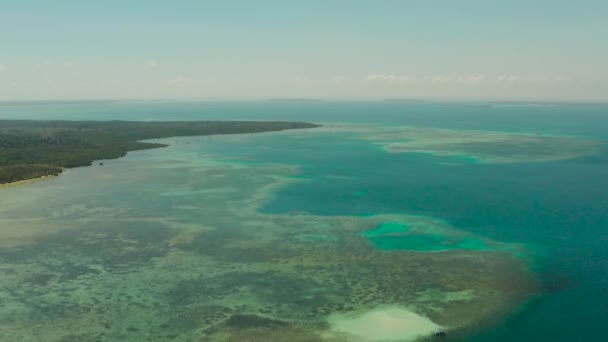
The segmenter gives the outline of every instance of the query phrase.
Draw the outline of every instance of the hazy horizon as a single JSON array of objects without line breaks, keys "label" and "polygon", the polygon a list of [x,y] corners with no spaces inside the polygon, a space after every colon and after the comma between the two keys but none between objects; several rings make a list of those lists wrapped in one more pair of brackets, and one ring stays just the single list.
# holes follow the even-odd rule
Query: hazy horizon
[{"label": "hazy horizon", "polygon": [[202,103],[259,102],[333,102],[337,103],[342,102],[363,102],[394,102],[426,104],[473,104],[486,105],[499,104],[519,104],[542,105],[608,105],[608,100],[587,100],[583,99],[577,100],[555,99],[529,99],[507,98],[503,99],[495,98],[394,98],[349,97],[330,97],[326,98],[316,97],[278,97],[274,98],[268,97],[252,97],[248,98],[230,97],[190,98],[186,97],[182,98],[117,98],[83,98],[79,99],[73,98],[31,99],[24,99],[8,100],[0,99],[0,105],[25,104],[43,104],[64,103],[62,104],[96,102],[100,103],[111,102],[123,103],[136,102],[149,103],[160,102],[184,102]]},{"label": "hazy horizon", "polygon": [[513,1],[498,4],[485,1],[471,0],[456,3],[440,1],[312,1],[297,4],[271,0],[252,2],[234,1],[218,2],[186,0],[162,4],[110,1],[95,3],[66,0],[45,3],[26,1],[3,3],[0,15],[0,101],[108,99],[235,99],[294,98],[361,99],[409,98],[428,100],[453,100],[599,102],[608,102],[608,48],[603,42],[608,33],[608,5],[602,1],[588,0],[575,3],[567,1]]}]

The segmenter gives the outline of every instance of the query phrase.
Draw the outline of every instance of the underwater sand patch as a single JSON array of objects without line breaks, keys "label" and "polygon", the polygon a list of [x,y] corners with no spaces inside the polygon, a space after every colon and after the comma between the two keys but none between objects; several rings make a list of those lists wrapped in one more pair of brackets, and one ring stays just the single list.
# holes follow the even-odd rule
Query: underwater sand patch
[{"label": "underwater sand patch", "polygon": [[362,314],[354,315],[333,315],[329,317],[329,322],[333,331],[347,334],[362,341],[414,341],[419,338],[432,335],[432,333],[442,328],[426,317],[417,314],[409,310],[399,307],[384,307],[368,311]]},{"label": "underwater sand patch", "polygon": [[357,134],[358,138],[370,141],[381,146],[386,151],[392,153],[426,153],[442,157],[458,157],[475,162],[488,163],[505,163],[544,162],[571,159],[597,153],[602,142],[586,137],[498,131],[450,129],[443,128],[417,127],[401,126],[403,127],[378,127],[363,129],[354,127],[351,132]]}]

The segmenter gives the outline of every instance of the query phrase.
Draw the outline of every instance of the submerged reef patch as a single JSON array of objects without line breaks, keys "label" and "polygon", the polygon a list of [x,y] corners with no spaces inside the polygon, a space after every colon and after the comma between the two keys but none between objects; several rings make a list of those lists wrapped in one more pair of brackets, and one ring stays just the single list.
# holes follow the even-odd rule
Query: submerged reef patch
[{"label": "submerged reef patch", "polygon": [[375,228],[371,230],[361,232],[361,236],[365,237],[370,238],[381,236],[401,236],[409,230],[407,226],[401,223],[397,222],[383,222]]},{"label": "submerged reef patch", "polygon": [[374,247],[380,250],[409,250],[421,252],[444,251],[455,249],[478,250],[491,250],[482,239],[464,234],[448,234],[444,231],[437,233],[437,227],[418,227],[412,231],[407,225],[397,222],[384,222],[373,229],[364,231],[360,233],[361,236],[367,238]]},{"label": "submerged reef patch", "polygon": [[[489,240],[460,231],[438,218],[398,214],[367,216],[268,215],[258,211],[259,207],[274,196],[277,190],[294,181],[292,165],[221,162],[217,160],[194,159],[188,149],[201,149],[194,138],[167,149],[135,153],[128,158],[104,166],[105,175],[92,183],[86,169],[69,170],[61,180],[42,187],[27,185],[28,199],[15,202],[17,187],[0,191],[0,216],[30,229],[27,235],[16,235],[10,230],[0,230],[0,241],[8,242],[0,250],[0,336],[11,341],[39,339],[52,342],[70,340],[227,341],[350,341],[353,335],[366,339],[378,337],[409,339],[428,337],[437,326],[459,329],[491,323],[511,312],[539,289],[536,280],[528,271],[528,263],[523,246]],[[424,246],[441,247],[441,253],[426,253]],[[391,247],[390,254],[375,244],[373,238]],[[372,337],[357,327],[371,327]],[[156,168],[163,160],[172,162]],[[189,195],[164,196],[168,193]],[[398,241],[395,246],[385,241]]]},{"label": "submerged reef patch", "polygon": [[595,154],[600,151],[602,145],[601,141],[584,137],[495,131],[454,129],[423,127],[375,127],[351,125],[327,126],[311,132],[312,134],[329,131],[334,132],[350,133],[358,140],[363,139],[379,145],[388,152],[395,153],[429,153],[437,156],[452,157],[465,158],[469,161],[475,161],[485,163],[518,163],[541,162],[571,159]]}]

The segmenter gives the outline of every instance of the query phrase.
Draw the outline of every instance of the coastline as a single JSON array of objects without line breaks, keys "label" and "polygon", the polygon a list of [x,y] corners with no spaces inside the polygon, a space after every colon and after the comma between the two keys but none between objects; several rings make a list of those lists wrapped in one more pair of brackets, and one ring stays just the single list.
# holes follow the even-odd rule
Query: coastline
[{"label": "coastline", "polygon": [[0,184],[0,189],[5,188],[17,186],[25,184],[37,182],[45,180],[45,179],[59,177],[59,175],[48,175],[44,176],[38,177],[13,182],[5,183]]},{"label": "coastline", "polygon": [[0,120],[0,147],[3,153],[0,159],[0,183],[9,184],[36,178],[45,175],[55,175],[66,169],[91,165],[98,160],[108,160],[124,157],[128,152],[166,147],[166,145],[147,142],[145,140],[175,137],[223,135],[228,134],[250,134],[282,131],[286,130],[315,128],[321,126],[314,123],[278,121],[165,121],[159,122],[147,121],[59,121],[13,120]]},{"label": "coastline", "polygon": [[[202,189],[205,196],[167,199],[170,205],[185,199],[206,214],[204,224],[196,213],[190,216],[181,209],[163,214],[155,211],[157,207],[142,207],[147,218],[143,220],[110,206],[99,207],[97,203],[75,198],[58,204],[58,215],[49,221],[45,215],[33,226],[19,217],[12,219],[14,230],[20,233],[26,228],[35,234],[21,235],[21,241],[33,241],[27,248],[49,252],[34,255],[19,271],[30,279],[40,275],[53,274],[48,287],[54,294],[66,286],[91,286],[91,291],[86,291],[86,302],[100,303],[80,320],[65,318],[57,326],[78,326],[79,336],[85,338],[100,333],[99,321],[114,321],[119,313],[96,310],[105,305],[116,304],[111,299],[99,297],[106,285],[120,283],[145,299],[129,299],[129,305],[142,305],[160,294],[169,293],[164,305],[169,311],[184,305],[179,303],[184,298],[198,307],[208,308],[217,302],[182,290],[191,285],[191,273],[208,274],[215,287],[232,289],[232,282],[257,286],[251,292],[229,291],[219,305],[234,312],[242,311],[252,316],[236,314],[219,318],[206,311],[192,311],[199,321],[203,315],[210,323],[200,323],[202,327],[223,327],[213,338],[238,340],[245,335],[258,333],[269,339],[287,340],[295,334],[341,336],[363,339],[378,335],[390,340],[423,340],[437,329],[450,328],[450,335],[459,333],[458,327],[476,319],[478,312],[493,312],[496,307],[484,287],[470,286],[470,280],[483,275],[480,284],[489,284],[488,288],[500,291],[503,282],[493,283],[487,282],[489,272],[477,271],[475,252],[454,254],[460,271],[450,278],[451,289],[440,288],[446,282],[442,272],[428,272],[451,267],[443,254],[402,254],[390,256],[376,251],[370,259],[370,248],[355,232],[386,221],[398,220],[401,216],[369,221],[352,217],[323,217],[311,215],[263,215],[256,208],[276,194],[276,189],[299,180],[288,177],[298,172],[298,168],[289,164],[255,165],[207,160],[182,168],[182,162],[192,156],[169,150],[162,151],[163,158],[144,158],[131,169],[117,170],[126,177],[120,182],[105,177],[104,184],[88,181],[89,177],[80,178],[81,183],[67,182],[84,194],[98,194],[100,188],[120,189],[128,183],[136,194],[148,191],[149,196],[128,197],[116,203],[136,203],[131,199],[152,198],[154,194],[176,191],[195,196]],[[50,271],[38,258],[47,258],[58,264],[72,260],[91,268],[97,267],[101,256],[116,256],[116,245],[135,261],[125,264],[121,255],[118,263],[105,263],[104,268],[124,271],[125,267],[137,267],[138,273],[91,272],[90,276],[60,282],[61,276],[73,272],[68,266]],[[327,234],[327,228],[344,239],[349,247],[344,249],[331,243],[312,243],[284,233],[286,227],[293,227],[293,232],[305,231],[310,234]],[[282,304],[287,296],[298,298],[299,293],[311,294],[314,306],[307,301],[294,303],[297,312],[307,311],[323,326],[328,324],[334,329],[299,329],[311,317],[291,313]],[[150,309],[132,313],[134,317],[149,316],[150,322],[137,331],[128,332],[135,339],[165,323],[163,313]],[[150,243],[161,248],[170,240],[171,247],[154,262],[149,262],[150,245],[145,239],[151,232],[175,232]],[[174,166],[173,172],[160,172],[153,178],[143,178],[135,172],[142,166],[162,166],[162,159]],[[266,306],[257,306],[257,297],[269,283],[277,283],[280,298],[261,297]],[[166,269],[175,270],[163,277],[177,280],[159,283],[158,287],[130,288],[133,283],[148,284]],[[35,203],[31,207],[46,211],[45,196],[38,196],[34,185],[26,196]],[[272,332],[259,327],[244,327],[234,324],[244,317],[251,317],[261,324],[271,324]],[[216,227],[237,227],[228,246]],[[6,287],[30,289],[31,285],[20,278],[10,278]],[[23,339],[24,325],[14,324],[8,335],[15,340]],[[453,288],[478,294],[470,299],[452,299]],[[349,292],[327,302],[316,294],[319,287],[329,294]],[[282,246],[279,251],[289,262],[276,264],[277,254],[267,252],[269,246]],[[198,249],[202,240],[221,246],[209,254]],[[414,279],[418,276],[427,279],[429,286],[420,287],[414,282],[397,283],[398,279]],[[234,266],[244,268],[225,276],[221,270],[226,259]],[[497,263],[487,260],[504,274],[510,263],[497,256]],[[45,334],[58,341],[65,336],[63,331],[46,328]],[[362,276],[356,269],[362,265],[366,268],[385,270],[377,274]],[[123,336],[119,327],[102,333]],[[15,185],[48,178],[39,177],[9,184]],[[95,230],[78,229],[84,225],[94,227],[96,222],[102,222]],[[82,240],[104,249],[82,247]],[[117,229],[107,236],[107,221]],[[152,188],[144,183],[156,180],[160,188]],[[244,308],[234,306],[235,302],[253,303]],[[341,278],[354,279],[362,285],[351,282],[341,283]],[[32,217],[32,210],[23,210],[24,217]],[[59,191],[51,185],[40,191]],[[44,302],[62,308],[67,306],[61,303]],[[510,303],[511,293],[504,299],[497,302]],[[138,328],[141,322],[125,320]],[[195,333],[183,332],[189,341]],[[434,307],[445,308],[446,312],[435,312]],[[69,248],[57,248],[58,240]],[[27,268],[29,264],[40,265],[34,270]],[[51,222],[56,233],[49,236]],[[114,290],[117,297],[124,297],[120,290]],[[326,313],[335,313],[328,322]],[[159,218],[163,220],[159,226],[153,225]],[[260,284],[254,280],[260,277],[265,280]],[[74,303],[83,300],[67,297]],[[93,188],[81,187],[90,182]],[[314,279],[302,285],[303,279]],[[438,289],[430,292],[423,292],[428,288]],[[304,249],[307,257],[300,258]]]}]

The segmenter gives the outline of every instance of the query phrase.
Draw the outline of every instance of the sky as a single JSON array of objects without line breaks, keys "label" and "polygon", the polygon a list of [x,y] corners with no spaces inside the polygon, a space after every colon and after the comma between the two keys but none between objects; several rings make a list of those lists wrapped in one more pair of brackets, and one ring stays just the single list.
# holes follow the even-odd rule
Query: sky
[{"label": "sky", "polygon": [[170,1],[136,0],[0,0],[0,101],[71,99],[225,99],[282,98],[379,99],[386,98],[472,100],[608,101],[608,0],[443,0],[309,0],[305,1],[275,0],[174,0]]}]

